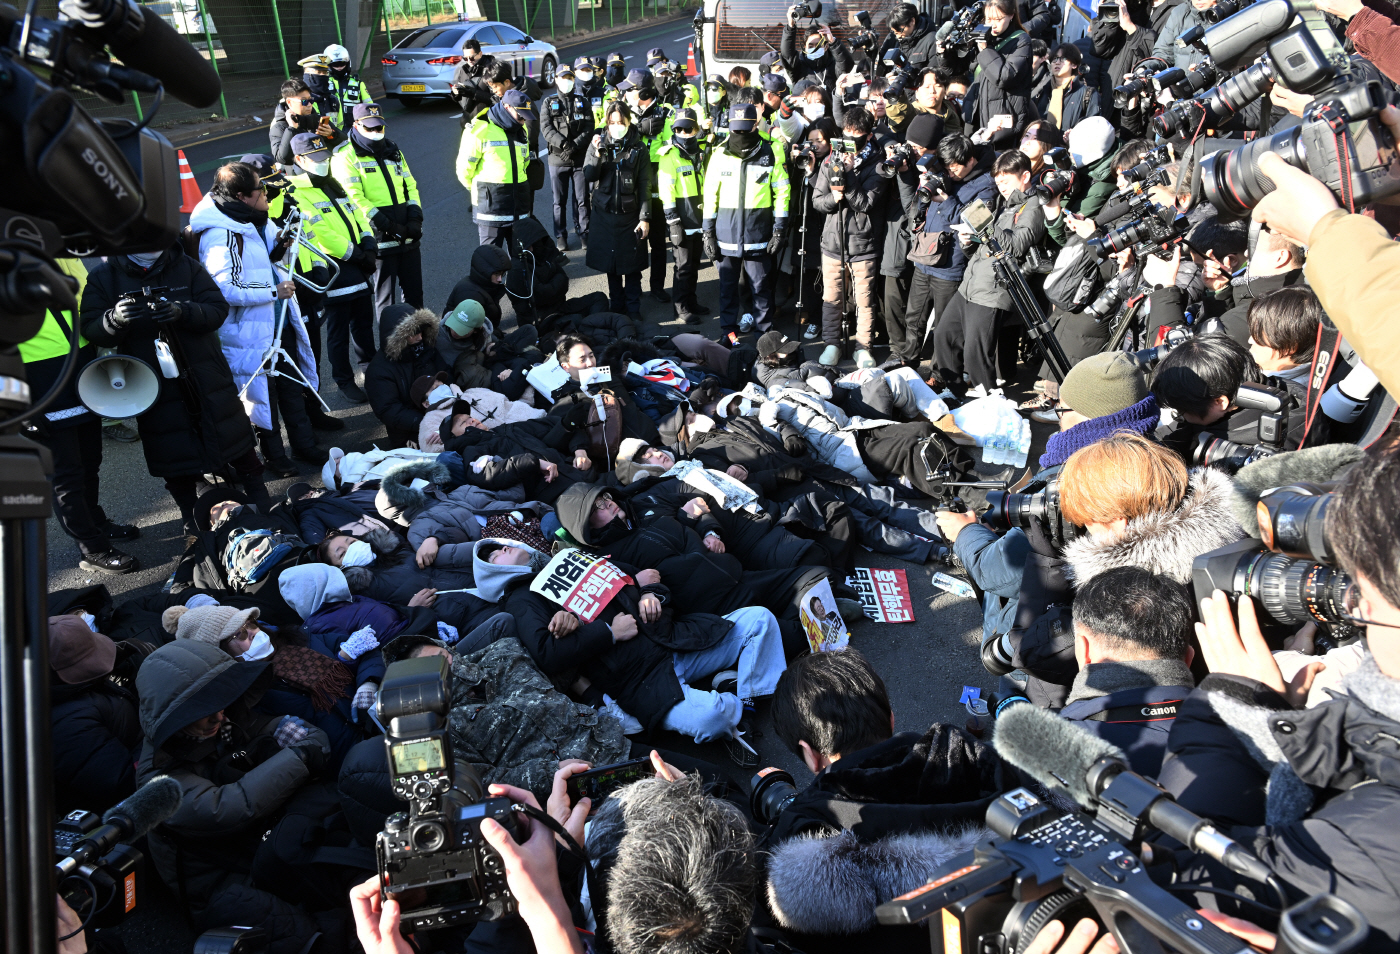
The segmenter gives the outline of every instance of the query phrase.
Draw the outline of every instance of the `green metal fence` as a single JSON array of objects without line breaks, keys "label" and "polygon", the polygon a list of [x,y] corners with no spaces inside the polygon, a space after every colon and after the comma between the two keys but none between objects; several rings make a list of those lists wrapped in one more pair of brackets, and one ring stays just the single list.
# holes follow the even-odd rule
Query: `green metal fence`
[{"label": "green metal fence", "polygon": [[[231,116],[255,115],[268,120],[277,101],[279,81],[302,72],[296,61],[337,42],[348,47],[361,75],[374,89],[381,70],[380,57],[413,30],[454,21],[465,15],[464,0],[359,0],[359,29],[347,37],[341,14],[347,0],[152,0],[143,3],[169,22],[214,64],[224,85],[223,97],[212,109],[194,109],[167,96],[153,125],[159,127]],[[700,0],[477,0],[482,15],[506,22],[545,42],[576,43],[597,30],[620,27],[646,18],[695,8]],[[100,118],[121,116],[141,118],[151,105],[151,96],[116,106],[85,94],[78,97],[91,114]],[[38,13],[52,17],[57,15],[57,0],[38,0]],[[362,47],[360,37],[369,31]]]}]

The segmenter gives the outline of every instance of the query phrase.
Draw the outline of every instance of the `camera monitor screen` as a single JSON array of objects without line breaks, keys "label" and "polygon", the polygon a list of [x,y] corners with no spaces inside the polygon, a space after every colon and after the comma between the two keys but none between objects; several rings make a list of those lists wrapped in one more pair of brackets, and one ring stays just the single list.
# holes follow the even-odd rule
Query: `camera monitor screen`
[{"label": "camera monitor screen", "polygon": [[395,773],[401,775],[441,770],[445,767],[444,752],[441,742],[436,739],[426,739],[392,745]]}]

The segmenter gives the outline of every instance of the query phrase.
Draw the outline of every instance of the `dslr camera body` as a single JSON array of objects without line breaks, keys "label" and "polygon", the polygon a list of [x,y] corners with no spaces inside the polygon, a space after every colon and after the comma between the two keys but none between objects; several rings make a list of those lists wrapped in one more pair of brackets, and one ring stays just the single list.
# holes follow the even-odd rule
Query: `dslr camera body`
[{"label": "dslr camera body", "polygon": [[383,896],[395,895],[402,908],[402,923],[411,931],[432,930],[480,920],[496,920],[516,911],[518,905],[509,890],[501,857],[480,835],[481,820],[491,818],[517,836],[514,810],[510,798],[485,798],[481,781],[469,764],[453,760],[446,722],[450,701],[447,688],[448,656],[434,655],[399,661],[387,668],[378,700],[379,720],[386,728],[385,743],[394,795],[410,804],[410,810],[389,816],[375,843]]},{"label": "dslr camera body", "polygon": [[1282,452],[1289,428],[1290,411],[1295,403],[1288,391],[1259,384],[1243,383],[1235,396],[1234,403],[1239,408],[1260,411],[1256,444],[1245,444],[1204,432],[1199,435],[1193,455],[1193,466],[1207,466],[1221,464],[1232,473],[1251,462]]},{"label": "dslr camera body", "polygon": [[991,491],[987,495],[988,509],[981,517],[982,523],[1002,533],[1016,527],[1028,531],[1035,522],[1041,524],[1053,545],[1059,549],[1086,532],[1065,518],[1060,508],[1059,467],[1053,467],[1036,476],[1028,486],[1028,492]]}]

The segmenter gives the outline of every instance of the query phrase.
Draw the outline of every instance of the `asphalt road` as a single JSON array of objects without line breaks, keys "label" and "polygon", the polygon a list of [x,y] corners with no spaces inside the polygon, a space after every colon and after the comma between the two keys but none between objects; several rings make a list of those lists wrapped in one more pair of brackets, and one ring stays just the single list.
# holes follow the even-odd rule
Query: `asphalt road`
[{"label": "asphalt road", "polygon": [[[905,568],[911,586],[916,621],[892,626],[863,622],[854,625],[852,643],[870,658],[887,683],[899,731],[923,730],[936,720],[962,723],[966,715],[958,701],[964,684],[990,688],[994,682],[977,661],[981,616],[979,604],[944,593],[929,584],[930,569],[868,553],[862,565]],[[408,111],[391,100],[385,104],[388,132],[406,153],[419,185],[425,213],[423,249],[426,305],[439,310],[454,283],[467,272],[470,255],[478,243],[467,196],[452,172],[461,133],[454,106],[429,104]],[[122,546],[140,559],[143,570],[126,576],[95,578],[75,567],[79,552],[53,519],[49,521],[50,590],[104,582],[117,599],[156,591],[171,573],[182,545],[178,512],[160,481],[148,475],[140,447],[104,440],[101,499],[112,520],[139,525],[142,538]],[[662,46],[672,58],[682,59],[689,36],[688,21],[680,19],[560,49],[568,58],[621,51],[634,63],[644,63],[647,48]],[[160,888],[146,893],[152,905],[123,928],[130,949],[155,952],[188,950],[192,935]],[[366,449],[385,432],[367,406],[350,406],[333,386],[322,394],[336,416],[346,422],[345,431],[317,434],[323,448]],[[225,158],[268,149],[265,133],[256,130],[185,150],[202,188],[210,186],[211,172]],[[764,764],[777,764],[791,771],[802,785],[809,776],[799,759],[782,749],[763,710],[754,743]],[[606,277],[584,267],[582,250],[570,250],[571,296],[606,289]],[[671,306],[643,296],[645,334],[678,333]],[[708,267],[700,273],[699,297],[713,308],[719,304],[715,270]],[[697,747],[677,742],[674,746],[721,765],[727,762],[719,744]],[[303,476],[269,483],[274,497],[296,479],[319,480],[319,470],[303,464]],[[543,223],[551,222],[551,200],[547,187],[537,195],[536,214]],[[700,330],[718,338],[718,320],[712,317]],[[815,358],[821,347],[808,344],[808,358]],[[792,335],[792,324],[778,325]]]}]

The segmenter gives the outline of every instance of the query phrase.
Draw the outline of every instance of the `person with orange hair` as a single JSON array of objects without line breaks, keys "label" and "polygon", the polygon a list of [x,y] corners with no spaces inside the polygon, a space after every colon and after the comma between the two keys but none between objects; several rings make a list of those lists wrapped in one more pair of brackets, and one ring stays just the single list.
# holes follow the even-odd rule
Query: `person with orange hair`
[{"label": "person with orange hair", "polygon": [[1244,536],[1230,509],[1232,485],[1227,475],[1206,467],[1188,471],[1178,454],[1145,436],[1124,431],[1074,452],[1064,464],[1056,480],[1060,511],[1069,536],[1069,524],[1085,531],[1057,550],[1044,531],[1028,531],[1032,549],[1023,575],[1016,622],[1007,634],[983,651],[984,665],[999,675],[1020,667],[1031,675],[1024,692],[1034,703],[1055,708],[1063,705],[1077,672],[1070,608],[1077,588],[1112,568],[1135,566],[1188,585],[1194,558]]}]

